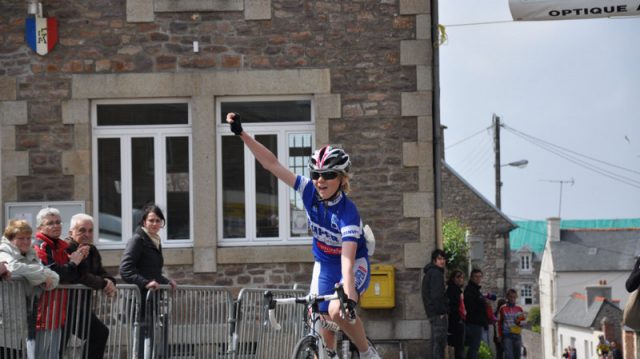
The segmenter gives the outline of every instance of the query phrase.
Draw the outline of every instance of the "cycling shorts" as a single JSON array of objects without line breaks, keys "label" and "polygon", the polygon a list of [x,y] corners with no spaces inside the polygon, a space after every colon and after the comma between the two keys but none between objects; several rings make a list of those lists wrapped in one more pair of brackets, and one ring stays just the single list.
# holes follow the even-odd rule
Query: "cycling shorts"
[{"label": "cycling shorts", "polygon": [[[340,262],[336,263],[327,263],[315,262],[313,270],[312,281],[310,287],[310,293],[320,295],[325,295],[334,293],[335,284],[343,282]],[[353,268],[356,290],[361,296],[369,286],[370,278],[370,267],[367,256],[355,260]],[[318,305],[321,312],[328,312],[329,302],[323,302]]]}]

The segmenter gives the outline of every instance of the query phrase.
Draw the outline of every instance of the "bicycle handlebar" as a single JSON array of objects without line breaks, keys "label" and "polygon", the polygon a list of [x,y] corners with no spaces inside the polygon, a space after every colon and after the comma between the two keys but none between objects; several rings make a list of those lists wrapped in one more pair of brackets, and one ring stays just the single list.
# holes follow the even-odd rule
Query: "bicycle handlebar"
[{"label": "bicycle handlebar", "polygon": [[355,302],[349,299],[344,291],[342,284],[336,284],[334,294],[322,295],[311,294],[301,297],[278,298],[274,298],[272,291],[265,291],[264,296],[264,307],[268,313],[268,321],[272,328],[279,331],[281,327],[276,318],[275,309],[277,304],[289,304],[293,303],[300,304],[304,304],[307,306],[327,301],[338,300],[340,301],[340,310],[342,319],[348,318],[350,324],[355,323],[356,317],[355,306]]}]

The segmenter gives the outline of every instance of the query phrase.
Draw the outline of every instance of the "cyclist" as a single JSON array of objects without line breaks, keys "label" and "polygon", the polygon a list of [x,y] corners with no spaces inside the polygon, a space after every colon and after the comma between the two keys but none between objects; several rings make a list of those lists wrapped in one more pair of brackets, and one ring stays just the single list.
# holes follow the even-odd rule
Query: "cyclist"
[{"label": "cyclist", "polygon": [[[321,296],[333,293],[335,284],[341,282],[348,297],[347,304],[349,311],[353,311],[359,297],[368,287],[370,275],[368,254],[361,221],[356,206],[346,195],[349,190],[349,181],[348,172],[351,164],[348,154],[341,149],[327,145],[315,151],[308,164],[311,172],[311,179],[295,174],[279,162],[276,156],[242,129],[239,114],[229,113],[226,120],[231,126],[231,131],[242,140],[262,166],[295,190],[302,196],[313,238],[313,252],[315,260],[310,291]],[[342,318],[340,314],[340,304],[337,300],[320,304],[320,310],[327,313],[332,321],[339,325],[357,347],[362,359],[380,359],[374,347],[368,345],[363,324],[358,316],[352,324],[348,318]],[[333,331],[323,329],[322,334],[331,353],[335,352],[336,340]]]}]

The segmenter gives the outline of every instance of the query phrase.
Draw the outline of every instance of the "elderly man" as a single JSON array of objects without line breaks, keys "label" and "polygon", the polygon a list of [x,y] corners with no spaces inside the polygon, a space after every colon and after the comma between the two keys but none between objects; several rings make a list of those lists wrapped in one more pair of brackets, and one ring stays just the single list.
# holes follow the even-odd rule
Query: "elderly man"
[{"label": "elderly man", "polygon": [[[96,290],[102,290],[106,296],[113,297],[116,293],[116,280],[106,272],[102,264],[101,255],[93,244],[94,225],[92,216],[80,213],[71,217],[70,224],[69,236],[66,240],[69,245],[66,251],[71,254],[82,248],[88,248],[88,254],[84,261],[78,266],[79,277],[73,282],[81,284]],[[109,332],[108,328],[98,319],[94,313],[89,311],[91,303],[91,295],[85,295],[84,297],[80,297],[77,304],[81,309],[68,307],[68,317],[72,329],[66,333],[65,344],[71,332],[82,339],[88,339],[88,345],[84,348],[85,358],[103,358]],[[86,317],[87,313],[90,317]]]},{"label": "elderly man", "polygon": [[[60,212],[54,208],[49,207],[40,210],[36,217],[38,231],[35,236],[34,249],[41,262],[59,275],[60,284],[71,284],[79,278],[78,267],[88,254],[89,248],[82,248],[69,255],[66,251],[68,244],[60,238],[62,230],[62,224]],[[67,297],[66,291],[56,290],[43,294],[38,303],[38,311],[36,325],[36,358],[59,358],[59,353],[63,330],[66,319]]]}]

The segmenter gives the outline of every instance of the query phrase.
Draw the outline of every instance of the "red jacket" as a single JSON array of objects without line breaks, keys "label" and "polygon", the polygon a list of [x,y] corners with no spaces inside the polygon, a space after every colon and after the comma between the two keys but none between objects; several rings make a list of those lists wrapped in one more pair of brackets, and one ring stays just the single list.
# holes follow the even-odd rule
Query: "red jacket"
[{"label": "red jacket", "polygon": [[[39,232],[35,236],[34,248],[37,256],[44,265],[59,274],[60,278],[60,284],[68,284],[76,280],[79,274],[76,265],[69,261],[69,255],[65,252],[68,245],[64,240],[51,238]],[[42,294],[38,302],[38,311],[37,315],[36,328],[40,330],[47,329],[55,329],[63,327],[66,319],[67,303],[67,298],[68,294],[66,289],[56,289],[51,291],[47,291]]]}]

